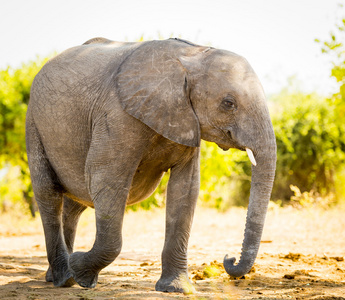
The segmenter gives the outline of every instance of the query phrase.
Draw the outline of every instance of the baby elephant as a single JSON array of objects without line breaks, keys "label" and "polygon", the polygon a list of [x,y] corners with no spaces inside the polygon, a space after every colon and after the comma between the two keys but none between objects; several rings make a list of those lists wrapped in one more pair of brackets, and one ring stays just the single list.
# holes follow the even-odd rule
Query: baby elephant
[{"label": "baby elephant", "polygon": [[[36,76],[32,86],[26,121],[26,140],[29,164],[34,192],[43,223],[49,267],[46,278],[57,286],[72,286],[75,282],[84,287],[96,287],[99,271],[114,261],[121,251],[122,239],[121,233],[125,207],[146,199],[156,188],[165,172],[170,170],[166,204],[166,232],[164,248],[162,254],[162,273],[155,290],[169,292],[183,292],[183,285],[189,283],[187,267],[187,248],[193,216],[199,190],[199,171],[200,139],[213,142],[223,149],[236,148],[247,152],[252,163],[252,185],[241,258],[235,266],[235,258],[224,257],[224,267],[230,275],[241,276],[250,270],[257,255],[275,173],[276,153],[275,137],[261,84],[253,70],[244,58],[231,52],[201,46],[179,39],[133,43],[116,42],[102,38],[94,38],[82,45],[67,50],[49,61]],[[95,208],[97,232],[93,246],[89,252],[72,252],[78,218],[87,206]]]}]

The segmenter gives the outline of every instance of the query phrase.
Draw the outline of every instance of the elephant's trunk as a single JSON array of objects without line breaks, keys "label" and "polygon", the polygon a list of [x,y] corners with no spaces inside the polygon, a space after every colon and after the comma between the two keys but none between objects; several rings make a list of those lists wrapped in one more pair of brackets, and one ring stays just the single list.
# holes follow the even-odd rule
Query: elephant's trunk
[{"label": "elephant's trunk", "polygon": [[227,254],[224,259],[224,268],[229,275],[236,277],[240,277],[249,272],[253,265],[258,252],[264,225],[265,219],[274,179],[276,163],[276,145],[273,133],[273,138],[271,134],[270,142],[257,150],[255,157],[257,164],[256,166],[252,165],[252,178],[249,203],[247,215],[246,224],[241,256],[239,263],[235,265],[236,258],[229,258]]}]

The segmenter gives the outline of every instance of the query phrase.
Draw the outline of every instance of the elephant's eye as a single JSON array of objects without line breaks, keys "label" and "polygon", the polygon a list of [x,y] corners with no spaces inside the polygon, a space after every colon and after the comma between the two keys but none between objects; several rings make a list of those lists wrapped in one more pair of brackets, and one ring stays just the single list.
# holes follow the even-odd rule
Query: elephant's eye
[{"label": "elephant's eye", "polygon": [[234,99],[230,98],[226,97],[228,98],[223,99],[222,103],[221,105],[223,109],[228,110],[234,110],[238,107],[236,107],[236,103]]}]

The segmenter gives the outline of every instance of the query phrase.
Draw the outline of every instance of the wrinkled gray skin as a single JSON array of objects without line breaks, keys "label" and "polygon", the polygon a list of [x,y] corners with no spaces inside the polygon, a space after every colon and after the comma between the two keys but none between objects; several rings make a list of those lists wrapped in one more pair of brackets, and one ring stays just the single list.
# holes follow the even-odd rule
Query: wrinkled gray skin
[{"label": "wrinkled gray skin", "polygon": [[[168,186],[166,205],[166,231],[164,248],[162,254],[162,275],[156,285],[156,290],[170,292],[183,291],[183,284],[188,281],[187,266],[187,246],[196,202],[199,190],[199,165],[200,139],[215,142],[223,149],[236,148],[243,150],[250,148],[258,164],[252,168],[252,185],[241,258],[238,264],[234,265],[235,259],[224,257],[225,270],[232,276],[241,276],[249,271],[257,255],[275,172],[276,144],[263,90],[256,75],[245,59],[231,52],[195,45],[189,42],[175,39],[137,43],[123,43],[97,38],[64,52],[48,62],[37,75],[33,83],[27,116],[26,133],[28,156],[34,192],[43,222],[48,259],[50,267],[45,278],[56,286],[72,286],[75,282],[84,287],[95,287],[100,270],[110,264],[120,253],[122,242],[121,230],[125,207],[148,197],[156,188],[163,174],[170,169],[171,173]],[[78,218],[87,206],[95,207],[97,232],[93,248],[87,252],[72,252]]]}]

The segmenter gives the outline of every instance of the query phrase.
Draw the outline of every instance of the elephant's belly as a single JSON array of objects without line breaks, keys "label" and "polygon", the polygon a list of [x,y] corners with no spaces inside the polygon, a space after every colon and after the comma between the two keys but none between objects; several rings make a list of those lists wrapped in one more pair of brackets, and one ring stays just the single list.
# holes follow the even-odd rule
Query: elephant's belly
[{"label": "elephant's belly", "polygon": [[127,205],[131,205],[138,202],[142,201],[148,198],[155,190],[159,184],[165,172],[154,172],[137,170],[137,171],[133,179],[129,194],[127,201]]}]

